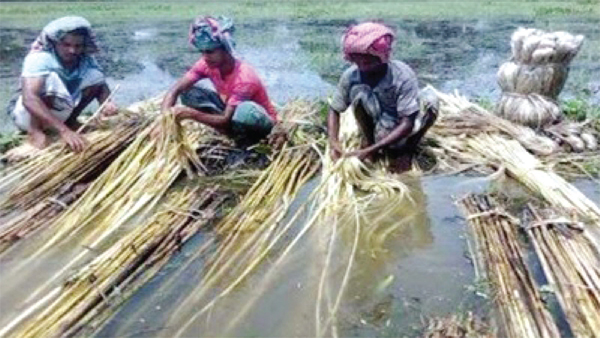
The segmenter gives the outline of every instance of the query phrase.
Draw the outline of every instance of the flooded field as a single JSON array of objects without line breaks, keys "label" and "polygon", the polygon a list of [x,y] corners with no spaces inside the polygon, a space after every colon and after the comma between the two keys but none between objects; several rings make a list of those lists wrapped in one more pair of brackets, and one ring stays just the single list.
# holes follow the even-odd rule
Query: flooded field
[{"label": "flooded field", "polygon": [[[416,205],[400,210],[389,223],[400,223],[377,251],[359,250],[340,310],[337,326],[339,336],[373,337],[418,337],[427,318],[471,311],[484,314],[488,304],[474,294],[474,271],[468,257],[463,219],[454,205],[453,200],[469,192],[482,192],[489,188],[489,180],[479,177],[430,176],[408,180]],[[178,333],[188,336],[223,336],[248,337],[313,335],[315,326],[315,297],[318,287],[317,267],[323,254],[318,229],[304,240],[274,275],[260,270],[222,301],[207,315],[195,317],[198,307],[192,295],[202,277],[204,260],[194,254],[197,248],[215,235],[209,232],[199,234],[154,278],[125,303],[96,336],[101,337],[166,337]],[[586,36],[588,41],[572,65],[571,74],[563,93],[564,98],[584,98],[595,104],[600,104],[600,18],[556,20],[416,20],[388,21],[399,32],[395,56],[415,67],[422,84],[430,83],[445,91],[457,90],[472,98],[494,103],[499,94],[495,76],[498,66],[508,58],[510,34],[519,26],[558,30],[563,29]],[[338,40],[350,20],[270,20],[266,21],[250,20],[238,22],[236,53],[256,67],[266,84],[272,99],[279,105],[297,97],[323,101],[332,93],[338,77],[347,64],[342,61]],[[98,58],[112,85],[122,85],[115,99],[122,106],[154,96],[168,88],[199,56],[187,44],[188,21],[110,23],[94,22],[102,51]],[[71,271],[62,269],[62,264],[72,258],[75,249],[65,242],[42,259],[31,261],[26,257],[34,249],[25,245],[18,247],[0,261],[0,327],[16,317],[28,302],[40,295],[31,295],[52,276],[58,278],[45,286],[45,293],[53,290]],[[0,103],[4,106],[18,80],[22,58],[41,27],[28,29],[4,28],[0,22],[1,63],[0,68]],[[600,186],[590,179],[575,183],[593,201],[600,202]],[[4,111],[0,116],[0,133],[14,130]],[[342,278],[341,254],[332,267],[334,276]],[[297,203],[304,201],[316,183],[310,182],[301,193]],[[349,250],[349,241],[339,243],[342,254]],[[95,257],[92,251],[82,262]],[[43,241],[42,235],[30,243]]]}]

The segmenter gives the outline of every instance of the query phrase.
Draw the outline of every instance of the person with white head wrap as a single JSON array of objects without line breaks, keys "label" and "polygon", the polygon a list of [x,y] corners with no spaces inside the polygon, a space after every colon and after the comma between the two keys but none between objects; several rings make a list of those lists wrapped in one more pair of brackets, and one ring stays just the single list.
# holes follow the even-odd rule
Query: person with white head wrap
[{"label": "person with white head wrap", "polygon": [[[77,152],[84,149],[86,142],[82,136],[76,133],[78,126],[77,117],[95,98],[100,104],[109,98],[110,92],[102,72],[93,55],[98,49],[90,23],[85,18],[74,16],[67,16],[55,20],[46,25],[31,46],[30,50],[23,63],[19,92],[9,104],[8,112],[19,129],[28,133],[30,143],[37,148],[44,148],[49,142],[46,131],[53,128],[71,149]],[[118,107],[112,102],[105,102],[103,113],[108,115],[116,113]]]}]

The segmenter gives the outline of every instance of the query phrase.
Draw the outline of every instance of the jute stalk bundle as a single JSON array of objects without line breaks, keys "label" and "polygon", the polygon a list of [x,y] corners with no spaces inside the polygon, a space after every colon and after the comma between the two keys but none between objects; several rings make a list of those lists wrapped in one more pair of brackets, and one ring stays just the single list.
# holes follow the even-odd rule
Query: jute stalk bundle
[{"label": "jute stalk bundle", "polygon": [[[172,316],[172,320],[179,329],[173,336],[186,336],[186,330],[198,317],[207,313],[221,298],[225,297],[246,279],[268,257],[278,251],[289,239],[284,237],[290,233],[291,222],[282,222],[299,188],[317,172],[319,166],[314,151],[308,146],[292,149],[283,149],[258,179],[235,209],[221,222],[214,229],[222,238],[218,244],[218,249],[209,256],[208,264],[203,274],[202,282]],[[182,323],[180,313],[192,308],[196,308],[195,315]],[[215,287],[219,290],[216,295],[212,294]],[[198,252],[197,255],[206,255],[208,252]]]},{"label": "jute stalk bundle", "polygon": [[[64,213],[58,218],[52,226],[55,230],[39,249],[21,264],[26,267],[28,262],[68,240],[75,238],[86,248],[101,249],[114,234],[132,219],[149,215],[171,185],[183,170],[191,172],[191,166],[201,166],[198,158],[182,158],[182,156],[195,156],[188,144],[183,142],[178,134],[183,131],[175,122],[171,114],[163,114],[156,122],[162,125],[164,132],[161,137],[154,138],[149,135],[153,126],[148,127],[134,141],[91,185],[82,196]],[[86,251],[82,252],[52,278],[46,282],[48,286],[85,257]],[[188,133],[191,142],[200,142],[202,130],[195,129]],[[31,297],[38,296],[34,293]]]},{"label": "jute stalk bundle", "polygon": [[540,195],[553,206],[560,209],[570,215],[578,215],[583,220],[597,225],[600,221],[600,210],[596,204],[591,201],[576,188],[554,172],[543,167],[542,163],[529,153],[517,141],[510,141],[498,135],[481,135],[476,138],[468,139],[468,146],[499,167],[505,169],[511,177],[520,182],[534,192]]},{"label": "jute stalk bundle", "polygon": [[58,292],[52,292],[55,296],[51,299],[44,299],[23,312],[32,315],[29,321],[26,317],[18,318],[3,329],[2,334],[12,331],[10,336],[19,337],[68,337],[91,334],[116,307],[156,273],[167,261],[173,253],[201,228],[214,218],[216,209],[222,204],[224,198],[216,193],[216,187],[206,188],[203,192],[184,190],[170,194],[164,207],[149,220],[140,225],[71,277],[60,287]]},{"label": "jute stalk bundle", "polygon": [[[509,136],[518,141],[524,147],[537,155],[546,156],[559,151],[559,146],[551,139],[537,133],[532,129],[522,125],[516,124],[495,115],[476,104],[472,103],[465,98],[457,93],[453,95],[443,93],[432,87],[429,88],[437,95],[440,101],[440,117],[432,129],[431,133],[436,136],[446,137],[453,136],[464,138],[464,136],[476,136],[484,131],[504,134]],[[440,143],[444,143],[444,140],[440,139]]]},{"label": "jute stalk bundle", "polygon": [[497,108],[497,113],[506,119],[535,128],[542,128],[561,118],[561,112],[556,100],[566,81],[568,74],[568,66],[580,49],[584,39],[582,35],[574,36],[566,32],[556,32],[548,33],[535,29],[520,28],[511,36],[512,59],[501,66],[498,72],[498,82],[503,92]]},{"label": "jute stalk bundle", "polygon": [[595,337],[600,331],[600,254],[598,247],[588,231],[584,229],[582,225],[563,217],[547,219],[540,219],[539,212],[532,209],[537,219],[525,228],[540,261],[550,287],[555,293],[575,337]]},{"label": "jute stalk bundle", "polygon": [[527,267],[524,255],[518,243],[517,226],[515,219],[499,208],[493,200],[487,196],[470,195],[458,201],[459,207],[468,220],[469,231],[473,238],[475,246],[474,253],[477,267],[491,285],[494,301],[498,310],[507,337],[521,338],[530,337],[560,337],[558,329],[550,313],[545,307],[537,286]]},{"label": "jute stalk bundle", "polygon": [[[361,184],[367,181],[372,181],[361,187],[375,190],[377,196],[388,196],[391,200],[406,196],[406,188],[400,181],[384,188],[394,178],[371,175],[361,167],[354,173],[349,173],[355,161],[344,163],[347,159],[332,163],[327,155],[322,155],[323,170],[320,183],[292,215],[287,214],[291,202],[302,184],[308,180],[320,166],[315,151],[308,146],[296,146],[288,150],[284,149],[264,172],[242,201],[216,229],[221,236],[217,251],[208,258],[209,264],[203,275],[202,283],[172,315],[168,325],[179,328],[173,336],[182,337],[196,331],[200,316],[209,316],[215,309],[219,301],[231,293],[261,266],[266,273],[259,285],[253,284],[253,296],[229,322],[229,330],[241,321],[261,295],[268,290],[268,283],[299,243],[311,230],[323,232],[331,245],[344,233],[351,235],[352,244],[344,264],[344,272],[340,281],[329,281],[332,252],[336,248],[332,245],[325,247],[319,290],[316,301],[316,335],[335,334],[336,314],[340,307],[345,288],[350,277],[358,239],[365,229],[360,228],[369,221],[363,218],[352,224],[350,229],[344,229],[342,218],[360,218],[361,207],[372,201],[373,196],[362,196],[354,193],[360,191],[345,179]],[[191,309],[195,309],[193,316],[182,321],[182,315]],[[373,234],[380,241],[386,239],[380,236]],[[342,135],[345,135],[345,128],[342,122]],[[356,125],[348,124],[357,132]],[[308,209],[310,214],[303,218]],[[383,182],[379,188],[377,182]],[[390,197],[392,190],[396,194]],[[383,229],[386,235],[389,229]]]},{"label": "jute stalk bundle", "polygon": [[101,174],[120,153],[132,142],[135,137],[148,123],[141,121],[122,125],[111,131],[94,132],[87,137],[91,145],[80,154],[69,152],[63,147],[55,146],[48,151],[48,155],[52,158],[49,162],[45,162],[46,156],[33,158],[22,165],[14,169],[15,174],[6,176],[2,182],[7,184],[11,183],[16,186],[6,193],[6,197],[0,207],[5,212],[11,212],[14,217],[5,217],[6,222],[0,227],[0,253],[21,239],[32,234],[42,226],[51,224],[54,219],[83,193],[91,181]]},{"label": "jute stalk bundle", "polygon": [[19,241],[29,236],[48,225],[52,224],[55,219],[86,191],[89,184],[82,183],[67,188],[71,189],[54,196],[38,203],[29,209],[19,213],[15,213],[16,215],[7,219],[0,229],[0,255],[1,255]]}]

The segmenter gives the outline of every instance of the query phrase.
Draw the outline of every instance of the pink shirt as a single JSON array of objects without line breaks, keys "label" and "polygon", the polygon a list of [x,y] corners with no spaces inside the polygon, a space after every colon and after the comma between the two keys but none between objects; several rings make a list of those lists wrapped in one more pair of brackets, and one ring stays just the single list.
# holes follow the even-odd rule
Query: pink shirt
[{"label": "pink shirt", "polygon": [[267,112],[273,121],[277,121],[277,114],[269,99],[265,88],[257,74],[250,65],[243,61],[236,60],[233,72],[225,78],[222,78],[218,68],[210,68],[202,56],[186,74],[186,77],[194,82],[207,77],[211,80],[220,96],[227,105],[236,106],[245,101],[253,101],[265,108]]}]

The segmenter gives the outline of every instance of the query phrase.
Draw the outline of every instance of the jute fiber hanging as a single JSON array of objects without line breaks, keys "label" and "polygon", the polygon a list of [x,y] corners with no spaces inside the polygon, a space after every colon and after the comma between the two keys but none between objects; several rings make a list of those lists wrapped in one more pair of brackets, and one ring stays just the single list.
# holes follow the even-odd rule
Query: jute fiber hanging
[{"label": "jute fiber hanging", "polygon": [[502,90],[502,95],[497,108],[498,114],[506,119],[535,128],[542,128],[560,119],[561,111],[556,100],[568,77],[569,65],[580,49],[585,37],[581,35],[573,35],[564,31],[552,32],[545,32],[541,30],[529,28],[519,28],[511,37],[512,58],[502,65],[497,74],[499,84]]}]

